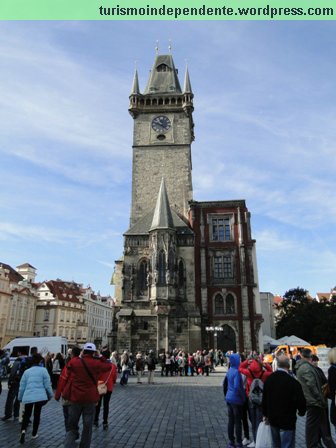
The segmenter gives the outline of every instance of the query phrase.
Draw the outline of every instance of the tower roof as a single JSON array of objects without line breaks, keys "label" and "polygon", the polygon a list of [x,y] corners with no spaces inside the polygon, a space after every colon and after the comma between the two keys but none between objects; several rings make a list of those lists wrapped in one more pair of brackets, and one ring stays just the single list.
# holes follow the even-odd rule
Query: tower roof
[{"label": "tower roof", "polygon": [[140,94],[139,84],[138,77],[138,73],[136,69],[135,71],[132,85],[131,94],[131,95],[138,94]]},{"label": "tower roof", "polygon": [[188,69],[187,67],[186,69],[184,83],[183,93],[192,93],[192,90],[190,80]]},{"label": "tower roof", "polygon": [[157,55],[154,62],[146,88],[144,92],[145,94],[166,93],[182,93],[177,73],[177,69],[175,67],[173,59],[171,54],[166,55]]},{"label": "tower roof", "polygon": [[152,222],[150,230],[163,229],[174,228],[174,225],[171,210],[165,185],[164,178],[162,178],[158,196],[155,208]]}]

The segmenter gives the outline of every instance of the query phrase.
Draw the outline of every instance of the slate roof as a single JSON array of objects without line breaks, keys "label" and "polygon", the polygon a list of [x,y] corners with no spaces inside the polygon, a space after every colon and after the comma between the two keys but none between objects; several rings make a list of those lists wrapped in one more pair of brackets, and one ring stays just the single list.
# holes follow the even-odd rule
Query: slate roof
[{"label": "slate roof", "polygon": [[192,93],[192,90],[190,80],[188,69],[187,67],[186,69],[184,82],[184,86],[183,91],[185,93]]},{"label": "slate roof", "polygon": [[138,73],[136,69],[135,71],[133,81],[131,92],[131,96],[133,94],[140,94],[139,83],[138,77]]},{"label": "slate roof", "polygon": [[174,228],[173,219],[166,188],[165,183],[163,177],[162,179],[156,204],[154,211],[153,218],[150,230]]},{"label": "slate roof", "polygon": [[[172,56],[173,55],[158,55],[156,56],[144,94],[171,93],[182,93],[177,73]],[[163,66],[167,71],[161,71]]]},{"label": "slate roof", "polygon": [[[148,235],[153,221],[154,210],[151,211],[141,219],[132,227],[128,231],[124,233],[125,236],[138,235]],[[177,234],[188,234],[192,235],[193,231],[189,227],[187,223],[181,219],[175,211],[171,209],[172,220],[173,222],[173,226]]]}]

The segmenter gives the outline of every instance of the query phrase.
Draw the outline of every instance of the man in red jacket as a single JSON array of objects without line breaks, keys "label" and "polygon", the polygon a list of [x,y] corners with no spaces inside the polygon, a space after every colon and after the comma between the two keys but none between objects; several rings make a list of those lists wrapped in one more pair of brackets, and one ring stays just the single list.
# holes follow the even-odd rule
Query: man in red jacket
[{"label": "man in red jacket", "polygon": [[70,400],[68,423],[68,430],[65,437],[64,448],[72,448],[76,446],[75,442],[77,434],[78,423],[81,415],[83,419],[83,427],[80,444],[80,448],[89,448],[91,444],[93,420],[94,420],[96,403],[98,402],[100,397],[97,390],[98,377],[103,373],[111,371],[111,364],[104,357],[98,358],[93,358],[97,347],[92,343],[85,343],[83,353],[80,357],[72,358],[66,366],[68,380],[65,384],[61,392],[64,398]]}]

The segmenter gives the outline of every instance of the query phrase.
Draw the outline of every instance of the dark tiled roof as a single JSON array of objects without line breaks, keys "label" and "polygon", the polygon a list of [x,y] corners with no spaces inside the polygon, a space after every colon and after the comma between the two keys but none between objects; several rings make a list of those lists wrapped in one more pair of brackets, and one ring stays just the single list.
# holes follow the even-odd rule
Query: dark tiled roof
[{"label": "dark tiled roof", "polygon": [[24,277],[21,275],[13,268],[9,265],[0,262],[0,266],[8,270],[9,270],[9,278],[10,282],[17,283],[20,281],[24,280]]},{"label": "dark tiled roof", "polygon": [[[153,221],[154,209],[141,219],[131,228],[124,234],[125,236],[138,235],[148,235]],[[177,214],[172,208],[171,213],[174,227],[178,235],[179,234],[193,234],[193,231],[189,227]]]},{"label": "dark tiled roof", "polygon": [[36,271],[36,268],[30,264],[29,263],[25,263],[16,267],[19,268],[25,268],[29,267],[35,269]]}]

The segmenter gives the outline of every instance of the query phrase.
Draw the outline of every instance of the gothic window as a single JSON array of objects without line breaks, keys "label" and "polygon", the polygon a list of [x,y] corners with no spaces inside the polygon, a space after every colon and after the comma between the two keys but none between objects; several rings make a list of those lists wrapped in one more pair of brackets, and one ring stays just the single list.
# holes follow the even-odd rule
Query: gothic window
[{"label": "gothic window", "polygon": [[169,251],[168,262],[168,266],[171,273],[173,273],[175,264],[175,254],[173,250],[171,250]]},{"label": "gothic window", "polygon": [[147,286],[147,277],[148,265],[147,260],[141,260],[140,264],[139,265],[138,277],[139,285],[139,290],[145,290]]},{"label": "gothic window", "polygon": [[159,254],[159,279],[158,277],[159,284],[163,284],[165,283],[166,269],[166,261],[165,252],[163,251],[162,250]]},{"label": "gothic window", "polygon": [[214,314],[219,315],[223,315],[224,313],[224,301],[223,297],[219,294],[218,293],[215,297],[215,310]]},{"label": "gothic window", "polygon": [[235,314],[235,303],[234,298],[232,294],[228,294],[226,297],[225,301],[226,307],[226,314]]},{"label": "gothic window", "polygon": [[148,321],[144,321],[143,324],[143,330],[148,330],[148,326],[149,327]]},{"label": "gothic window", "polygon": [[230,217],[212,217],[211,220],[211,237],[212,241],[230,241],[232,240],[231,229]]},{"label": "gothic window", "polygon": [[184,285],[184,265],[183,260],[180,260],[178,264],[178,285],[181,289]]}]

